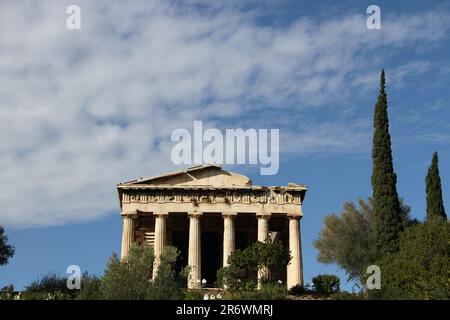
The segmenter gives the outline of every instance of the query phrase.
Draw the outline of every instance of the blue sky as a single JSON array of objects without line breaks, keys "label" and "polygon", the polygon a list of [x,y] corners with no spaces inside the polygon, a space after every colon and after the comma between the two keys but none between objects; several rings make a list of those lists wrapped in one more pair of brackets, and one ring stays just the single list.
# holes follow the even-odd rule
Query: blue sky
[{"label": "blue sky", "polygon": [[64,273],[67,266],[77,264],[85,271],[101,273],[111,252],[120,250],[121,229],[119,205],[115,185],[119,182],[178,169],[170,160],[170,133],[176,128],[192,128],[194,120],[202,120],[206,126],[220,128],[276,128],[280,130],[280,172],[273,176],[259,176],[259,168],[252,166],[229,166],[225,168],[247,174],[255,184],[284,185],[290,182],[305,183],[309,188],[303,207],[302,234],[303,262],[306,282],[319,273],[338,273],[344,282],[345,276],[334,265],[318,264],[312,242],[319,234],[325,214],[339,212],[343,203],[370,195],[372,115],[377,95],[380,68],[386,69],[391,133],[399,193],[411,207],[414,218],[423,218],[425,209],[425,175],[434,149],[439,151],[445,205],[449,203],[450,155],[450,91],[450,26],[448,22],[450,6],[443,1],[377,2],[381,9],[382,30],[366,29],[366,8],[372,1],[343,1],[337,5],[332,1],[221,1],[179,0],[175,1],[76,1],[81,8],[82,30],[70,31],[65,28],[66,7],[74,1],[1,1],[0,10],[0,131],[3,138],[0,147],[0,180],[2,184],[0,220],[17,252],[9,264],[0,268],[0,287],[11,283],[20,288],[49,270]]}]

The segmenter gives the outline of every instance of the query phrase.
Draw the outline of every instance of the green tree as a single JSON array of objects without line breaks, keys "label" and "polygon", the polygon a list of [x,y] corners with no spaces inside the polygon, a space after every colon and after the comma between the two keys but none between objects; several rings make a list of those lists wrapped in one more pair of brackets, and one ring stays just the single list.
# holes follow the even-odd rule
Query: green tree
[{"label": "green tree", "polygon": [[6,265],[8,262],[9,258],[10,258],[14,255],[15,249],[10,245],[8,245],[8,239],[6,235],[2,226],[0,224],[0,265]]},{"label": "green tree", "polygon": [[217,273],[217,285],[220,287],[226,287],[230,290],[254,290],[257,284],[256,279],[258,268],[260,264],[255,248],[255,244],[254,244],[243,249],[237,249],[232,252],[228,258],[229,266],[219,269]]},{"label": "green tree", "polygon": [[[77,300],[95,300],[100,299],[123,300],[161,299],[166,300],[183,298],[187,281],[188,268],[177,274],[175,270],[175,265],[180,252],[174,247],[169,246],[165,247],[161,255],[161,259],[155,279],[152,281],[154,257],[153,251],[151,247],[133,244],[130,249],[125,261],[120,261],[115,252],[110,258],[103,276],[99,277],[86,273],[82,274],[81,289],[73,295]],[[52,277],[48,277],[50,280],[35,282],[33,286],[45,292],[55,287],[60,284],[65,286],[65,278],[62,284],[59,278]],[[41,295],[38,298],[46,297]]]},{"label": "green tree", "polygon": [[426,223],[417,225],[406,229],[400,237],[399,252],[386,255],[381,261],[379,265],[381,269],[381,297],[387,299],[450,299],[450,226],[448,222],[444,223],[432,219]]},{"label": "green tree", "polygon": [[187,283],[187,273],[188,269],[182,270],[180,274],[177,275],[175,266],[180,253],[174,246],[168,246],[163,249],[160,262],[158,269],[149,298],[160,300],[175,300],[183,298],[184,294],[184,289]]},{"label": "green tree", "polygon": [[279,280],[281,276],[279,271],[284,271],[286,266],[288,265],[291,259],[290,253],[288,248],[283,245],[281,241],[272,241],[270,236],[264,243],[259,241],[256,242],[253,249],[257,258],[257,268],[260,273],[262,277],[263,281],[269,282],[273,282]]},{"label": "green tree", "polygon": [[428,220],[434,217],[442,217],[445,221],[447,218],[444,207],[442,194],[441,183],[439,172],[438,157],[438,153],[434,152],[432,159],[431,165],[428,170],[426,178],[426,199],[427,207],[426,212]]},{"label": "green tree", "polygon": [[125,260],[121,262],[115,253],[111,256],[104,274],[101,285],[101,293],[103,299],[123,300],[140,300],[145,299],[151,294],[153,263],[154,259],[153,250],[147,246],[132,245]]},{"label": "green tree", "polygon": [[385,90],[385,73],[382,69],[380,83],[380,91],[377,102],[375,106],[374,119],[374,130],[372,156],[373,164],[373,170],[371,179],[373,190],[374,230],[377,250],[377,254],[381,256],[398,250],[398,239],[403,228],[400,215],[401,211],[400,203],[396,188],[397,177],[394,171],[391,146],[391,140],[389,132],[389,128],[387,96]]},{"label": "green tree", "polygon": [[[319,262],[328,264],[335,263],[346,272],[349,280],[356,280],[363,284],[365,277],[367,267],[375,262],[377,258],[376,253],[376,243],[374,237],[374,220],[373,201],[370,197],[367,202],[361,199],[358,206],[351,202],[344,203],[341,213],[337,215],[333,213],[324,217],[324,225],[320,233],[319,238],[314,241],[314,245],[319,253],[317,258]],[[404,204],[401,199],[401,222],[403,227],[413,225],[418,222],[409,217],[410,208]]]},{"label": "green tree", "polygon": [[251,245],[243,249],[238,249],[232,252],[228,259],[229,266],[218,270],[217,280],[218,286],[226,285],[229,290],[252,290],[256,288],[256,276],[259,271],[262,276],[262,281],[266,283],[271,283],[277,280],[282,270],[286,268],[291,258],[289,250],[279,241],[273,241],[269,238],[264,242],[258,241]]}]

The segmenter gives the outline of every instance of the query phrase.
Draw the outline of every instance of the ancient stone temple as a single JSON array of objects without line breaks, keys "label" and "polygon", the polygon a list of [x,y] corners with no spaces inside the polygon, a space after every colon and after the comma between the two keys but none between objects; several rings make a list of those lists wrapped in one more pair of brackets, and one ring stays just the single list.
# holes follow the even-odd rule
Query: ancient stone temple
[{"label": "ancient stone temple", "polygon": [[303,185],[290,183],[286,186],[269,187],[253,185],[249,178],[243,175],[223,170],[219,165],[203,165],[176,172],[153,177],[140,179],[118,184],[118,188],[123,226],[121,259],[126,256],[132,242],[153,246],[156,259],[154,271],[158,266],[158,257],[166,244],[177,247],[181,253],[179,268],[189,265],[191,269],[188,286],[192,288],[199,288],[206,279],[206,286],[213,286],[218,268],[227,265],[227,258],[233,250],[243,248],[256,241],[264,241],[268,238],[282,241],[290,250],[292,259],[286,271],[278,276],[289,288],[298,284],[303,284],[301,248],[300,223],[302,216],[302,204],[307,188]]}]

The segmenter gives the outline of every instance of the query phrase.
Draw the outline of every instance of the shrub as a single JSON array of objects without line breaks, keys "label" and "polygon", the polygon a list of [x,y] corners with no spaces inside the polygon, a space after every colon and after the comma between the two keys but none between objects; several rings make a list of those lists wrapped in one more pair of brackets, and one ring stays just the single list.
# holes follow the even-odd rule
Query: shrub
[{"label": "shrub", "polygon": [[56,291],[66,292],[70,290],[67,287],[67,279],[53,272],[48,272],[47,274],[43,275],[36,280],[30,283],[29,285],[25,286],[25,291],[28,292],[58,292]]},{"label": "shrub", "polygon": [[278,282],[266,282],[261,285],[261,299],[266,300],[279,300],[284,299],[287,293],[287,290],[285,284]]},{"label": "shrub", "polygon": [[204,293],[200,290],[190,290],[186,291],[184,298],[186,300],[203,300],[204,296]]},{"label": "shrub", "polygon": [[224,299],[241,300],[280,300],[285,298],[287,291],[285,287],[282,283],[274,282],[266,282],[261,285],[261,290],[248,290],[234,291],[230,291],[225,294]]},{"label": "shrub", "polygon": [[94,275],[91,275],[86,272],[84,272],[81,281],[81,289],[78,293],[76,297],[77,300],[95,300],[102,299],[101,286],[101,278],[98,277]]},{"label": "shrub", "polygon": [[328,294],[332,294],[340,291],[340,280],[337,276],[333,275],[329,275],[325,274],[326,275],[319,275],[313,278],[312,281],[314,286],[317,293]]},{"label": "shrub", "polygon": [[21,299],[30,300],[60,300],[71,299],[77,293],[73,290],[70,290],[67,286],[67,279],[58,274],[53,272],[49,272],[43,275],[36,280],[27,285],[21,295]]},{"label": "shrub", "polygon": [[296,285],[292,287],[291,287],[289,291],[290,294],[297,296],[307,293],[307,291],[304,286],[300,285]]},{"label": "shrub", "polygon": [[363,292],[356,293],[344,292],[336,292],[330,296],[330,299],[335,300],[367,300],[367,295]]},{"label": "shrub", "polygon": [[0,290],[0,300],[12,300],[14,297],[14,287],[13,285],[9,285],[4,287]]},{"label": "shrub", "polygon": [[231,265],[226,267],[225,267],[218,270],[217,275],[216,285],[219,287],[225,287],[231,291],[243,291],[254,290],[257,286],[257,282],[254,276],[249,276],[250,272],[245,268],[241,267],[241,268]]}]

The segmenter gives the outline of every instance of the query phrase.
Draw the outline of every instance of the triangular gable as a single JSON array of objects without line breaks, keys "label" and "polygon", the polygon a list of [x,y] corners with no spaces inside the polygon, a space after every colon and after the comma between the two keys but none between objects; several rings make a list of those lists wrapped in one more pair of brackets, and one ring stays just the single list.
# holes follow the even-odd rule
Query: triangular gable
[{"label": "triangular gable", "polygon": [[186,185],[219,186],[250,186],[251,182],[249,178],[243,175],[226,171],[217,165],[204,165],[200,166],[192,167],[184,170],[161,175],[132,181],[120,184],[128,186],[137,185],[177,185],[181,186]]}]

